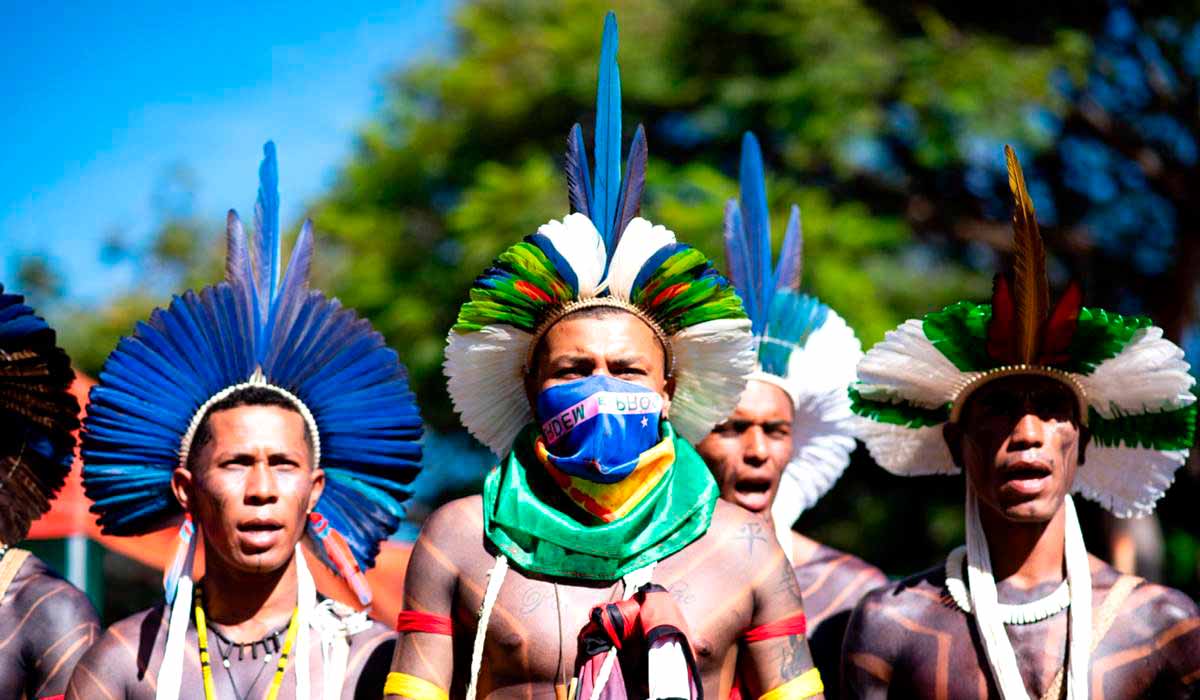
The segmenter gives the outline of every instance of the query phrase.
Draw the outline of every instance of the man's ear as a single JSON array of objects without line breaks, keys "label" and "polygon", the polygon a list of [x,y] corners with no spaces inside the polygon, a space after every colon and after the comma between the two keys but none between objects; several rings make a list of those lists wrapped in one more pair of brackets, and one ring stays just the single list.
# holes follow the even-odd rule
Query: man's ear
[{"label": "man's ear", "polygon": [[1078,449],[1077,466],[1082,466],[1086,460],[1086,448],[1090,444],[1091,432],[1089,426],[1081,425],[1079,429]]},{"label": "man's ear", "polygon": [[194,475],[187,467],[177,467],[172,474],[171,483],[171,489],[177,501],[185,512],[189,512],[190,499],[190,495],[194,482]]},{"label": "man's ear", "polygon": [[943,423],[943,436],[955,465],[960,469],[964,468],[962,457],[962,440],[963,434],[961,425],[956,422],[949,422]]},{"label": "man's ear", "polygon": [[311,488],[308,500],[306,512],[308,514],[312,513],[322,494],[325,484],[325,475],[323,469],[318,467],[314,469],[310,478]]}]

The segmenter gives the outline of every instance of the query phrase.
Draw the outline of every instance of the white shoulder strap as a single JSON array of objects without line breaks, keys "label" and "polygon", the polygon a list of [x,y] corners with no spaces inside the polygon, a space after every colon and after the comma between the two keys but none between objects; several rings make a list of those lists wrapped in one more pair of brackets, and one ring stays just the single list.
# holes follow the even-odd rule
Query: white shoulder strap
[{"label": "white shoulder strap", "polygon": [[494,566],[487,574],[488,581],[480,612],[480,616],[473,646],[470,676],[470,681],[465,700],[475,700],[477,693],[478,679],[481,668],[483,650],[488,624],[502,584],[508,570],[508,559],[501,553],[496,559]]}]

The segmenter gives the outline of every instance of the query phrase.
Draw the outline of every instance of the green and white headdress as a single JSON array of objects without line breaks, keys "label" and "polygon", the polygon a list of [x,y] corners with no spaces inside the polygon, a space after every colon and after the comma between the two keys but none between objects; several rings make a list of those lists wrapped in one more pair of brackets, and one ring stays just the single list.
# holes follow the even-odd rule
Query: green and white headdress
[{"label": "green and white headdress", "polygon": [[802,245],[799,207],[792,206],[777,266],[772,266],[770,227],[761,150],[754,134],[747,132],[743,139],[740,169],[740,201],[732,198],[726,206],[725,239],[728,273],[744,302],[751,320],[757,351],[756,370],[751,378],[778,386],[793,400],[793,458],[784,471],[772,510],[773,519],[786,535],[802,512],[813,506],[833,485],[845,470],[855,445],[850,423],[852,414],[846,388],[855,378],[855,366],[862,356],[860,341],[840,316],[817,298],[800,292]]},{"label": "green and white headdress", "polygon": [[669,375],[676,381],[669,417],[679,435],[695,444],[734,409],[754,364],[750,322],[733,287],[701,252],[677,241],[673,232],[639,217],[647,154],[644,130],[639,126],[632,141],[623,178],[621,171],[621,102],[615,17],[608,15],[602,41],[594,151],[596,173],[592,179],[580,126],[576,124],[568,138],[567,173],[572,214],[539,227],[538,231],[504,251],[475,281],[448,337],[444,366],[450,397],[467,430],[501,457],[509,451],[516,436],[534,418],[525,396],[524,378],[539,340],[551,326],[573,311],[594,306],[617,307],[636,315],[654,331],[664,350]]},{"label": "green and white headdress", "polygon": [[901,325],[868,351],[858,367],[858,381],[850,390],[858,434],[880,465],[898,475],[950,474],[958,473],[942,434],[943,423],[957,421],[969,395],[994,379],[1017,374],[1044,375],[1058,380],[1075,392],[1082,419],[1092,434],[1085,464],[1078,469],[1073,489],[1121,518],[1149,514],[1170,484],[1192,445],[1196,418],[1194,380],[1180,348],[1163,337],[1163,332],[1146,317],[1121,315],[1081,306],[1081,291],[1073,283],[1054,307],[1050,309],[1044,250],[1020,167],[1011,149],[1006,149],[1011,187],[1016,201],[1013,280],[997,275],[991,305],[963,301]]}]

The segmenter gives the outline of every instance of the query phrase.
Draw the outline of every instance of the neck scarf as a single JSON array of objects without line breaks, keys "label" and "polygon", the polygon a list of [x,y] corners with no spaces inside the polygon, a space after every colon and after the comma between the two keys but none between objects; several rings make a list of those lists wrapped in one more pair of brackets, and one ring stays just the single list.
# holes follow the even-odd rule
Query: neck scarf
[{"label": "neck scarf", "polygon": [[670,443],[675,458],[649,489],[619,517],[609,522],[583,523],[546,502],[531,488],[531,483],[558,489],[536,458],[534,428],[527,428],[501,466],[489,473],[484,486],[483,502],[485,535],[517,568],[540,575],[610,581],[681,550],[708,530],[719,489],[701,458],[690,445],[677,437],[669,422],[662,422],[663,438]]},{"label": "neck scarf", "polygon": [[[966,502],[967,526],[967,574],[974,619],[982,640],[986,658],[994,680],[1003,700],[1027,700],[1029,696],[1020,672],[1015,654],[1001,618],[986,536],[981,522],[978,500],[968,480]],[[1066,575],[1070,591],[1067,700],[1078,700],[1089,697],[1088,671],[1091,652],[1092,596],[1089,562],[1072,499],[1068,494],[1065,499],[1065,555]]]}]

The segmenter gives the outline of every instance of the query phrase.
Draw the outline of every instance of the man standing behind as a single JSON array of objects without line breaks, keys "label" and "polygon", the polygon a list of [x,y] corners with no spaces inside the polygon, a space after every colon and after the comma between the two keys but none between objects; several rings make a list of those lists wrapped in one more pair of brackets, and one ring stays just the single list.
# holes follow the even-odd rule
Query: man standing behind
[{"label": "man standing behind", "polygon": [[[388,697],[415,700],[458,697],[726,698],[740,665],[756,697],[807,698],[822,692],[803,632],[802,603],[791,567],[762,519],[717,500],[717,487],[689,441],[698,441],[734,407],[753,363],[748,321],[732,288],[699,252],[676,241],[674,233],[638,217],[646,155],[643,131],[636,132],[624,180],[620,172],[620,103],[615,20],[608,16],[603,43],[596,139],[596,181],[591,184],[578,126],[571,134],[568,166],[573,213],[509,248],[477,279],[449,337],[445,365],[451,397],[467,428],[504,460],[486,479],[483,495],[450,503],[430,516],[414,548],[406,579],[402,634],[387,689]],[[739,637],[752,633],[739,659]]]},{"label": "man standing behind", "polygon": [[[71,698],[169,699],[378,697],[382,691],[392,636],[387,628],[331,600],[319,602],[300,541],[307,534],[318,556],[346,581],[365,607],[372,598],[361,570],[371,567],[381,541],[397,529],[407,488],[419,469],[421,422],[401,364],[370,324],[307,285],[313,245],[309,223],[301,230],[286,268],[281,266],[275,145],[267,143],[261,169],[256,238],[248,242],[235,213],[229,212],[226,281],[177,298],[117,345],[92,393],[84,440],[84,486],[104,532],[119,535],[141,534],[183,514],[179,550],[165,578],[167,602],[114,624],[79,664],[66,694]],[[192,585],[193,558],[199,541],[204,547],[204,579]]]},{"label": "man standing behind", "polygon": [[55,332],[25,304],[22,296],[6,293],[0,284],[0,698],[60,698],[75,664],[99,634],[97,615],[84,594],[52,572],[32,553],[12,546],[26,538],[31,523],[49,510],[51,501],[62,486],[73,462],[79,405],[68,389],[74,377],[67,355],[56,344]]},{"label": "man standing behind", "polygon": [[780,543],[793,566],[804,596],[811,648],[829,697],[835,697],[842,642],[848,616],[864,593],[888,582],[881,571],[856,557],[821,544],[793,530],[792,525],[830,489],[846,468],[855,445],[850,425],[852,415],[846,389],[854,378],[855,366],[862,355],[859,341],[840,316],[819,300],[800,292],[802,243],[799,208],[793,205],[777,267],[771,266],[771,239],[763,163],[758,141],[749,131],[743,138],[740,171],[741,201],[731,199],[726,207],[725,244],[730,277],[747,308],[757,347],[757,365],[735,411],[696,446],[720,485],[721,497],[754,513],[769,514]]},{"label": "man standing behind", "polygon": [[997,275],[991,306],[961,302],[893,331],[860,362],[853,409],[862,417],[861,434],[878,463],[901,475],[966,472],[966,546],[952,552],[943,566],[868,595],[854,612],[843,651],[843,691],[851,697],[1028,698],[1191,698],[1200,688],[1200,611],[1183,593],[1122,574],[1086,552],[1070,492],[1079,492],[1122,518],[1150,513],[1192,445],[1196,414],[1191,377],[1181,351],[1147,320],[1081,307],[1080,289],[1073,284],[1051,311],[1045,269],[1045,254],[1019,164],[1008,148],[1009,181],[1016,200],[1013,280]]}]

